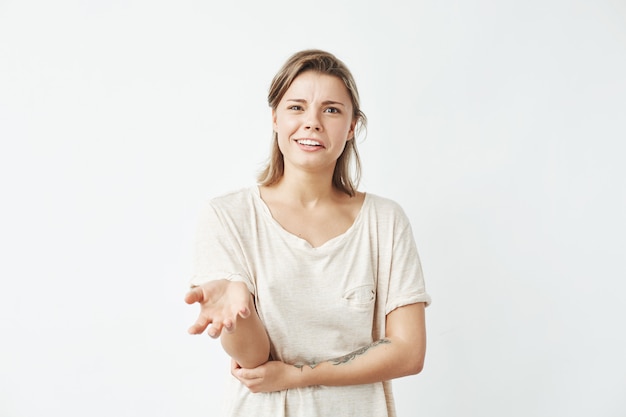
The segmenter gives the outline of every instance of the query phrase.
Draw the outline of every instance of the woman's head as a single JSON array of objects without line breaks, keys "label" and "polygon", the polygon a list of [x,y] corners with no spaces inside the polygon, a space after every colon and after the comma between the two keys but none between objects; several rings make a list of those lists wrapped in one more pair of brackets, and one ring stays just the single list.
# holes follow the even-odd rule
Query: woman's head
[{"label": "woman's head", "polygon": [[[366,118],[360,107],[359,94],[354,80],[351,73],[344,63],[331,54],[320,50],[305,50],[295,54],[286,62],[273,79],[268,94],[268,103],[271,108],[275,112],[279,103],[295,79],[304,72],[312,71],[320,74],[332,76],[338,78],[345,87],[350,98],[352,107],[352,119],[356,126],[355,133],[366,125]],[[360,161],[354,138],[346,142],[345,148],[337,160],[334,171],[332,181],[335,188],[350,195],[355,194],[360,176]],[[261,185],[271,185],[276,183],[282,178],[284,171],[284,159],[278,145],[278,133],[274,132],[270,157],[267,165],[258,178]]]}]

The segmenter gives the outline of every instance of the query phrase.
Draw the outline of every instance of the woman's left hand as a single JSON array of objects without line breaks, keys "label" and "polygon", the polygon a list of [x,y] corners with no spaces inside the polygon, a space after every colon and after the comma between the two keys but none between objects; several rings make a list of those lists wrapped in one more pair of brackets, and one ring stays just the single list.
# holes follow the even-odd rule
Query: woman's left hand
[{"label": "woman's left hand", "polygon": [[269,361],[264,364],[252,369],[241,368],[234,360],[231,360],[231,374],[249,389],[252,393],[280,391],[296,387],[299,374],[301,370],[294,366],[278,361]]}]

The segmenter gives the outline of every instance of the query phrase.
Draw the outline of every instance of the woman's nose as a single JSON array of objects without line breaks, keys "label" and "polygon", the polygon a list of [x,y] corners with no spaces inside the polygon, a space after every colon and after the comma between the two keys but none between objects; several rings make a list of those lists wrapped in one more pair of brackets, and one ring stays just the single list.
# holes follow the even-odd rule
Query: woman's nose
[{"label": "woman's nose", "polygon": [[307,129],[319,131],[323,128],[322,127],[318,114],[315,112],[309,112],[306,119],[305,124],[305,128]]}]

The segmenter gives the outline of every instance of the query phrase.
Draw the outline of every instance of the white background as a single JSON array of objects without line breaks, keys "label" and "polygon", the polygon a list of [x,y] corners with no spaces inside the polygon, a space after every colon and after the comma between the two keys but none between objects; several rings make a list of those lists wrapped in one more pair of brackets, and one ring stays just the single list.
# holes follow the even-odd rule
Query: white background
[{"label": "white background", "polygon": [[269,150],[271,126],[265,95],[273,74],[293,51],[313,47],[327,49],[346,61],[356,77],[370,124],[367,137],[359,142],[365,169],[362,189],[400,201],[412,221],[433,303],[427,311],[429,340],[426,368],[420,375],[395,381],[399,416],[605,416],[626,416],[625,254],[626,170],[623,163],[626,134],[626,5],[622,0],[436,1],[339,2],[243,1],[0,1],[0,417],[81,416],[214,416],[220,400],[227,359],[213,339],[185,334],[197,311],[182,302],[190,273],[196,215],[204,199],[252,184]]}]

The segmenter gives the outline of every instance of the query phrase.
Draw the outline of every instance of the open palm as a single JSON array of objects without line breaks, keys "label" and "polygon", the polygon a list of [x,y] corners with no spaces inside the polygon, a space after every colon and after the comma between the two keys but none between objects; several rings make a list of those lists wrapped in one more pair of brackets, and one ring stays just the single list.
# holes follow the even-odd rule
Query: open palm
[{"label": "open palm", "polygon": [[200,312],[196,321],[188,330],[190,334],[199,334],[209,327],[207,332],[211,337],[215,338],[219,337],[223,329],[228,332],[234,332],[236,328],[238,318],[246,318],[250,315],[251,309],[251,295],[244,283],[230,281],[223,279],[208,282],[193,288],[185,295],[185,301],[187,304],[200,303]]}]

